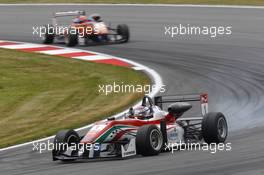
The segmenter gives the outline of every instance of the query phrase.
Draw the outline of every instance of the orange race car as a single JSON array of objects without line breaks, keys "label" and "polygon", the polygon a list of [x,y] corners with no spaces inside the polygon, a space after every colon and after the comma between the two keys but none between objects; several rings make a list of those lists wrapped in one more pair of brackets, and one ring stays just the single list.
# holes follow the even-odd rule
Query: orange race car
[{"label": "orange race car", "polygon": [[[54,13],[53,18],[52,25],[46,25],[41,28],[41,36],[44,44],[50,44],[54,42],[64,42],[67,46],[72,47],[78,44],[84,45],[88,45],[88,44],[93,42],[100,43],[124,43],[129,41],[129,27],[125,24],[119,24],[116,28],[112,28],[106,25],[99,14],[91,14],[90,16],[86,16],[84,11],[69,11],[65,12],[58,12]],[[70,25],[63,25],[62,23],[58,24],[58,16],[61,20],[65,22],[65,18],[70,16],[75,16]]]}]

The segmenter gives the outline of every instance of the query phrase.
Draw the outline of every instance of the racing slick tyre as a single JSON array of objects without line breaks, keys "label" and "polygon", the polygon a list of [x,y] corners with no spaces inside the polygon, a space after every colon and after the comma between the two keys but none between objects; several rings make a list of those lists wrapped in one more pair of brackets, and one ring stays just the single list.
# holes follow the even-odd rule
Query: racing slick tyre
[{"label": "racing slick tyre", "polygon": [[225,142],[228,132],[228,128],[225,116],[222,113],[218,112],[213,112],[211,113],[207,113],[204,117],[202,123],[202,135],[205,142],[209,144],[212,143],[221,143]]},{"label": "racing slick tyre", "polygon": [[54,29],[55,28],[51,25],[47,26],[43,26],[45,27],[41,30],[44,30],[44,35],[42,35],[42,40],[44,44],[52,44],[54,40],[55,36]]},{"label": "racing slick tyre", "polygon": [[123,43],[128,42],[130,35],[129,31],[129,27],[125,24],[119,24],[117,27],[117,34],[122,36],[122,38],[120,42]]},{"label": "racing slick tyre", "polygon": [[137,153],[142,155],[143,156],[149,156],[158,155],[162,149],[163,145],[163,139],[162,134],[159,128],[155,125],[144,125],[138,129],[136,137],[136,147]]},{"label": "racing slick tyre", "polygon": [[[77,31],[75,32],[69,32],[65,37],[65,42],[66,46],[71,47],[73,47],[77,45],[78,43],[78,35]],[[75,29],[70,29],[70,31],[74,30]]]},{"label": "racing slick tyre", "polygon": [[[54,139],[54,149],[52,151],[53,160],[59,160],[55,157],[61,155],[61,153],[65,152],[69,146],[73,146],[73,144],[77,145],[80,141],[81,139],[77,132],[73,130],[60,130],[56,135]],[[72,159],[64,159],[66,160],[61,160],[64,161],[72,161]],[[77,149],[76,151],[78,151]]]}]

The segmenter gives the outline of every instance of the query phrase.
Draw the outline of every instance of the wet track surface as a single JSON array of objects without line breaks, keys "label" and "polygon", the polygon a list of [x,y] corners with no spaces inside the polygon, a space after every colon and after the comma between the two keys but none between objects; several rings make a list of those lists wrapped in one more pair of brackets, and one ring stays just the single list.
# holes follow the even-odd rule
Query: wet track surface
[{"label": "wet track surface", "polygon": [[[113,26],[119,23],[127,23],[131,30],[131,42],[126,44],[85,47],[79,48],[101,52],[130,59],[149,66],[157,71],[162,77],[168,94],[209,92],[209,111],[222,111],[227,117],[230,129],[230,135],[227,141],[232,143],[232,151],[212,153],[199,151],[180,151],[174,154],[164,153],[154,157],[138,157],[125,160],[98,161],[94,162],[84,161],[68,164],[51,161],[51,156],[50,152],[41,154],[32,151],[32,146],[28,146],[3,152],[0,152],[0,164],[1,174],[93,174],[97,175],[108,174],[194,174],[263,174],[264,150],[264,139],[263,130],[264,120],[264,60],[264,10],[260,9],[197,8],[185,7],[120,7],[98,6],[77,6],[9,7],[0,7],[0,39],[6,39],[40,43],[39,37],[32,36],[32,26],[50,23],[51,13],[57,11],[83,9],[91,13],[100,12],[106,21],[111,21]],[[215,38],[192,36],[186,36],[175,38],[170,38],[164,35],[164,25],[177,25],[181,23],[202,26],[213,26],[228,25],[232,26],[232,35]]]}]

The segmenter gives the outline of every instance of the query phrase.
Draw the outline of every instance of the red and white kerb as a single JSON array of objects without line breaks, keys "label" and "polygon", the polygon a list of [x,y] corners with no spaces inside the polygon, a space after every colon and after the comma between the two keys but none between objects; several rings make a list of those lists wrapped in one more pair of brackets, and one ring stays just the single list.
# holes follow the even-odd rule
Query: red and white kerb
[{"label": "red and white kerb", "polygon": [[64,48],[55,46],[53,46],[38,44],[24,43],[9,41],[1,41],[0,39],[0,48],[13,49],[22,51],[27,52],[32,52],[59,56],[67,58],[72,58],[77,59],[94,62],[99,63],[108,64],[125,67],[134,68],[132,65],[121,59],[117,58],[111,56],[84,50],[68,48]]}]

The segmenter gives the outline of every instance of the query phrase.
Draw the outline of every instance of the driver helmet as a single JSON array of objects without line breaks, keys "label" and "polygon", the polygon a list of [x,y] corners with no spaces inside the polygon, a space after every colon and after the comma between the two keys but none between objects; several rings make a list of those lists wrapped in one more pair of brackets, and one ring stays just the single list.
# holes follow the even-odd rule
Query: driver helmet
[{"label": "driver helmet", "polygon": [[152,109],[151,111],[150,107],[142,106],[137,106],[139,107],[131,108],[130,109],[128,113],[128,116],[131,118],[137,117],[142,118],[149,116],[153,115],[152,114]]},{"label": "driver helmet", "polygon": [[96,14],[92,14],[87,18],[91,21],[95,21],[97,22],[101,21],[101,17],[100,14],[98,14],[94,13]]}]

